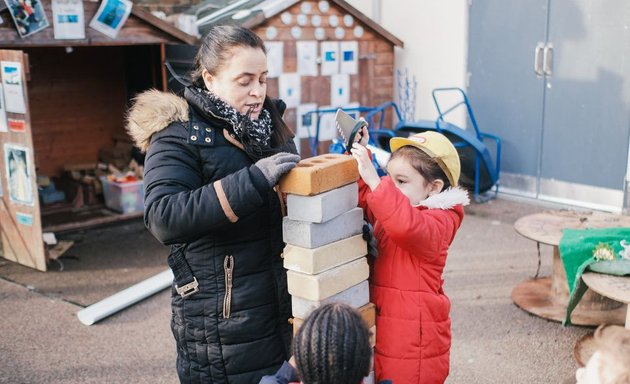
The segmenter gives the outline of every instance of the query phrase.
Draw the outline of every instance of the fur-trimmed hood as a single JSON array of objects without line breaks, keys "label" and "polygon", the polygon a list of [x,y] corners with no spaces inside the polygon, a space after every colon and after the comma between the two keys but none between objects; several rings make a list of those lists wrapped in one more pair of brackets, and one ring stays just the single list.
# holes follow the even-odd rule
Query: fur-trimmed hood
[{"label": "fur-trimmed hood", "polygon": [[459,187],[449,188],[437,194],[431,196],[421,202],[416,206],[423,206],[432,209],[443,209],[441,210],[449,209],[461,204],[463,206],[469,205],[470,201],[467,191]]},{"label": "fur-trimmed hood", "polygon": [[148,148],[152,135],[162,130],[175,121],[187,122],[189,119],[189,105],[185,99],[172,93],[162,92],[155,89],[152,89],[141,93],[134,98],[133,104],[127,115],[127,122],[126,129],[138,148],[145,152]]}]

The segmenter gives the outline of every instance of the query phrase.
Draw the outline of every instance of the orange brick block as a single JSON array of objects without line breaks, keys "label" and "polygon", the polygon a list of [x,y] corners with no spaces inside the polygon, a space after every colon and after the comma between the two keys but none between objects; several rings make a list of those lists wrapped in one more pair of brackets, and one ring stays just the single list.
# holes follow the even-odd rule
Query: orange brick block
[{"label": "orange brick block", "polygon": [[[376,313],[375,304],[369,303],[358,309],[358,310],[371,332],[375,332],[375,321]],[[295,317],[292,319],[293,331],[294,335],[296,334],[299,328],[305,320]]]},{"label": "orange brick block", "polygon": [[335,189],[357,181],[359,177],[356,160],[350,156],[339,154],[325,154],[300,161],[297,166],[284,176],[280,181],[279,185],[281,192],[291,194],[306,196],[311,196]]}]

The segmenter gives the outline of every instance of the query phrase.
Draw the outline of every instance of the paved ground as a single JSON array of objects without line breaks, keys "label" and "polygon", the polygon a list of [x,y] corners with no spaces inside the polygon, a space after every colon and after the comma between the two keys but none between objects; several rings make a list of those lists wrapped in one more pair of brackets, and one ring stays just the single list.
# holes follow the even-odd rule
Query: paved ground
[{"label": "paved ground", "polygon": [[[174,342],[169,329],[169,292],[164,291],[93,326],[83,326],[75,316],[81,308],[166,269],[166,250],[145,231],[140,220],[126,224],[64,235],[77,241],[63,261],[63,271],[53,264],[49,272],[41,273],[0,259],[0,383],[156,383],[176,383]],[[572,354],[574,342],[591,329],[579,327],[564,328],[559,324],[528,315],[511,303],[510,292],[517,283],[536,274],[536,244],[517,235],[511,226],[518,217],[547,209],[538,203],[501,198],[467,208],[467,216],[451,250],[445,274],[446,291],[452,300],[453,338],[450,383],[571,383],[576,366]],[[543,276],[551,271],[551,248],[542,246]]]}]

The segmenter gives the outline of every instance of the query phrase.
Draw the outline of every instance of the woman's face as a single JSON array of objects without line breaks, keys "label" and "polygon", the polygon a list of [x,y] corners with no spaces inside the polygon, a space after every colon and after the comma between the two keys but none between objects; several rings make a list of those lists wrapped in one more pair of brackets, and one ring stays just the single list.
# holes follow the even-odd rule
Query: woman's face
[{"label": "woman's face", "polygon": [[249,47],[236,47],[232,49],[231,56],[219,69],[215,75],[211,75],[207,70],[203,70],[203,78],[207,89],[244,115],[251,110],[250,119],[257,120],[261,112],[266,93],[268,68],[266,55],[261,49]]}]

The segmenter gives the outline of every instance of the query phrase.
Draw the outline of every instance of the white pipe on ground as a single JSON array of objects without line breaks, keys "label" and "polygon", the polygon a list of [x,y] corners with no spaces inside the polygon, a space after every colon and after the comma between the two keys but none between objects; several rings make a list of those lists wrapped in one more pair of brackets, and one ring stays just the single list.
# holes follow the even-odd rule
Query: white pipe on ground
[{"label": "white pipe on ground", "polygon": [[78,311],[77,315],[80,321],[86,325],[91,325],[119,311],[171,286],[174,278],[172,271],[169,269],[102,300],[83,309]]}]

